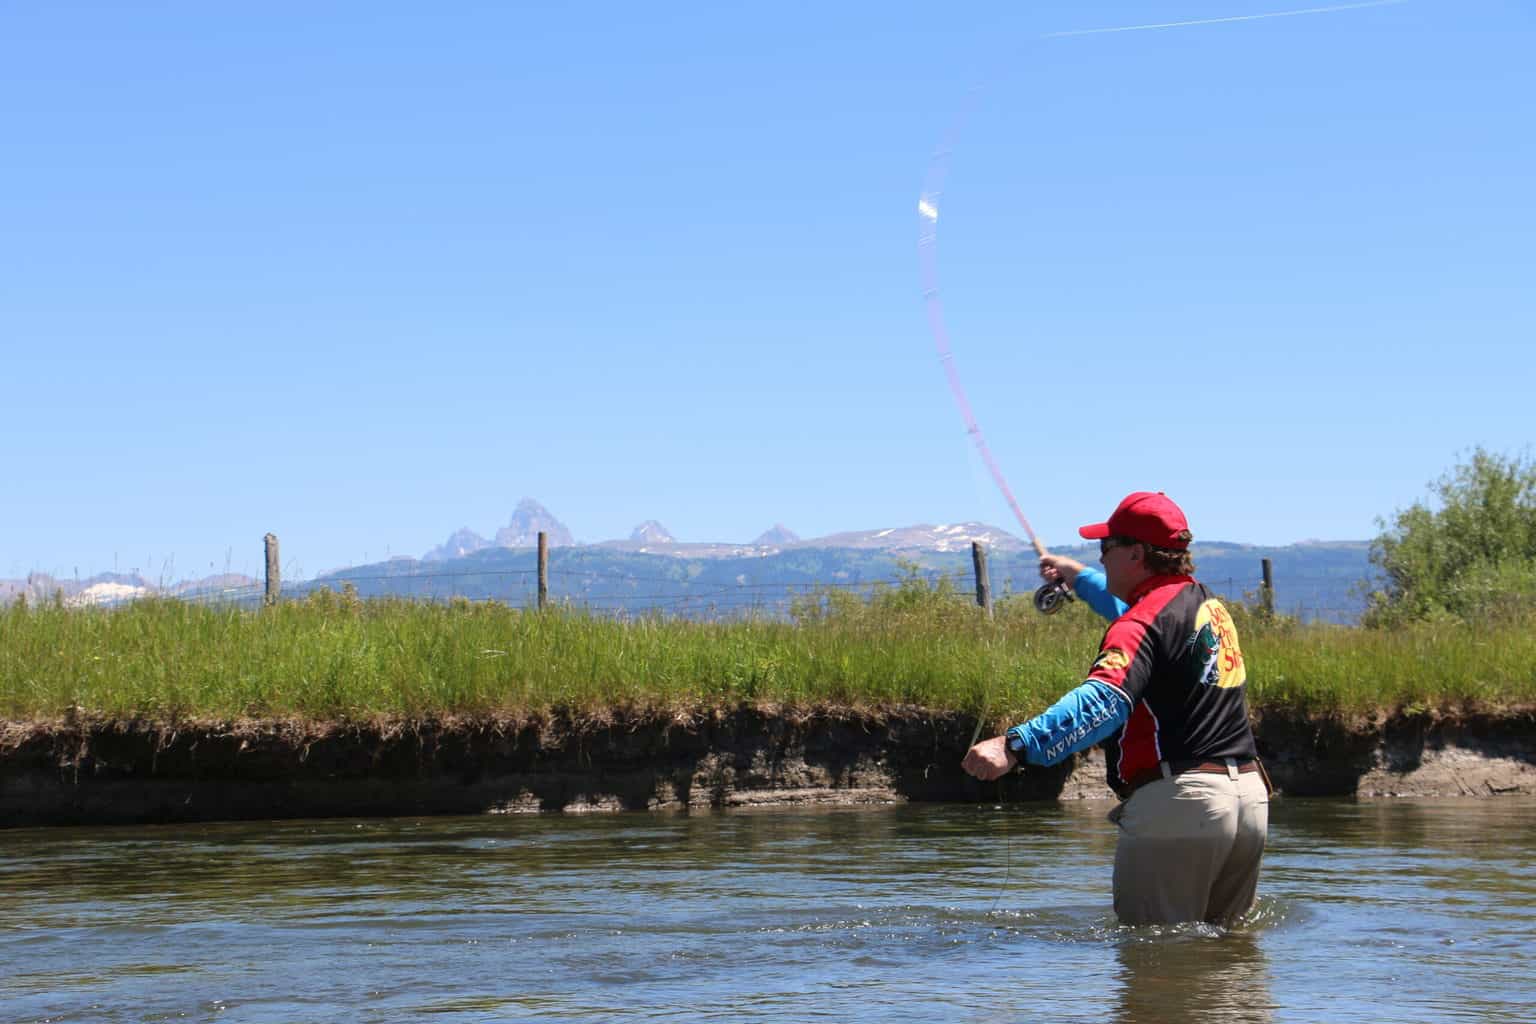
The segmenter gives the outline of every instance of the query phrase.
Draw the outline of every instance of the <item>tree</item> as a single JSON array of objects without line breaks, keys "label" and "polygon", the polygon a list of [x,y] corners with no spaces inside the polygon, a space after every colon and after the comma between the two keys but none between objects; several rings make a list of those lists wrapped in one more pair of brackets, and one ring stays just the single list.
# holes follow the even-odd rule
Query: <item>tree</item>
[{"label": "tree", "polygon": [[1377,520],[1384,531],[1373,541],[1370,558],[1385,576],[1386,590],[1373,593],[1365,623],[1384,627],[1405,621],[1446,616],[1466,620],[1493,614],[1522,613],[1536,607],[1536,464],[1529,458],[1509,458],[1477,448],[1470,459],[1430,485],[1436,507],[1420,502],[1397,512],[1392,522]]}]

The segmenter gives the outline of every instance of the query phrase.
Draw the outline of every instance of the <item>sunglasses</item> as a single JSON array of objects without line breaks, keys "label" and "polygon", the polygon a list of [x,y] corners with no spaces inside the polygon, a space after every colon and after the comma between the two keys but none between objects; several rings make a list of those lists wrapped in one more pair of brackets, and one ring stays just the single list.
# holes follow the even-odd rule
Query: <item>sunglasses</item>
[{"label": "sunglasses", "polygon": [[1129,538],[1112,536],[1105,538],[1100,541],[1100,555],[1102,557],[1115,548],[1132,546],[1140,542]]}]

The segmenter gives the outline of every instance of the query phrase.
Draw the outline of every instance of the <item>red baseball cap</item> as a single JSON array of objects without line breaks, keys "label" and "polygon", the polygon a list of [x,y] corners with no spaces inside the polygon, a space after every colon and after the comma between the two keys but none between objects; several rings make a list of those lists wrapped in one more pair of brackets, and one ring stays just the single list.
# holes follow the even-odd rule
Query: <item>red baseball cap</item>
[{"label": "red baseball cap", "polygon": [[1106,522],[1080,527],[1079,533],[1085,539],[1101,539],[1112,536],[1126,537],[1158,547],[1180,550],[1187,548],[1190,538],[1187,521],[1181,509],[1162,492],[1134,492],[1122,500]]}]

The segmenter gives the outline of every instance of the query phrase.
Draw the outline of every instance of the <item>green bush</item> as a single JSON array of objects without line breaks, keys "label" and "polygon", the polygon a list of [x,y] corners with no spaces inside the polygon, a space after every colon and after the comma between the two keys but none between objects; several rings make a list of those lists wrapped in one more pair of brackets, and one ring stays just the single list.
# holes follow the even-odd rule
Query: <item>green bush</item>
[{"label": "green bush", "polygon": [[1383,533],[1372,543],[1371,560],[1385,576],[1385,589],[1372,593],[1364,622],[1371,626],[1394,626],[1408,621],[1461,620],[1524,616],[1536,606],[1536,464],[1528,458],[1507,458],[1478,448],[1469,459],[1432,485],[1434,507],[1422,501],[1398,512],[1390,524],[1382,520]]}]

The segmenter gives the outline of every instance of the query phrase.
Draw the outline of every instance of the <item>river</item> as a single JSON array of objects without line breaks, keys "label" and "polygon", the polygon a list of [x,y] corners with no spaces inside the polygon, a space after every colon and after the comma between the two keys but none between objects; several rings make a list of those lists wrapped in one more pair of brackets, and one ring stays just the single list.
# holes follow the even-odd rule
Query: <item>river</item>
[{"label": "river", "polygon": [[216,1020],[221,1022],[614,1020],[857,1021],[1530,1021],[1536,1017],[1536,801],[1372,802],[1291,799],[1275,802],[1259,907],[1244,927],[1121,928],[1110,913],[1109,884],[1114,838],[1103,804],[925,805],[680,814],[536,815],[0,830],[0,1018],[7,1022]]}]

